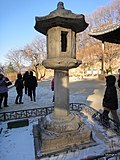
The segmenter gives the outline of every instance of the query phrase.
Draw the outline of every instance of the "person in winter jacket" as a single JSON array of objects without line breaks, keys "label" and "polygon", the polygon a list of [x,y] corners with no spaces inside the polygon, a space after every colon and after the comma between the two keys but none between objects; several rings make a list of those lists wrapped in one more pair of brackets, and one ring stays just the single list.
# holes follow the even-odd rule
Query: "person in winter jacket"
[{"label": "person in winter jacket", "polygon": [[108,115],[110,111],[111,113],[114,121],[116,121],[118,123],[120,123],[119,120],[117,113],[118,106],[118,102],[117,91],[115,85],[116,80],[115,76],[111,75],[110,75],[106,77],[106,89],[104,94],[103,103],[104,110],[103,113],[103,117],[104,119],[108,119]]},{"label": "person in winter jacket", "polygon": [[28,85],[29,73],[30,72],[26,71],[23,76],[24,85],[25,89],[25,94],[28,94]]},{"label": "person in winter jacket", "polygon": [[23,104],[22,100],[23,92],[23,88],[24,88],[22,76],[20,73],[17,75],[17,80],[15,81],[15,85],[17,93],[16,100],[15,99],[15,104]]},{"label": "person in winter jacket", "polygon": [[4,75],[0,73],[0,110],[2,107],[1,108],[2,104],[3,101],[3,106],[6,107],[8,107],[7,100],[8,102],[8,86],[12,84],[7,77],[4,77]]},{"label": "person in winter jacket", "polygon": [[31,70],[30,73],[28,80],[28,96],[30,96],[31,101],[32,101],[34,97],[34,103],[36,100],[36,88],[38,84],[37,85],[37,80],[35,76],[33,76],[33,72]]},{"label": "person in winter jacket", "polygon": [[118,86],[120,90],[120,69],[118,69]]},{"label": "person in winter jacket", "polygon": [[[51,90],[54,91],[54,76],[51,82]],[[53,100],[52,101],[54,102],[55,95],[53,93]]]}]

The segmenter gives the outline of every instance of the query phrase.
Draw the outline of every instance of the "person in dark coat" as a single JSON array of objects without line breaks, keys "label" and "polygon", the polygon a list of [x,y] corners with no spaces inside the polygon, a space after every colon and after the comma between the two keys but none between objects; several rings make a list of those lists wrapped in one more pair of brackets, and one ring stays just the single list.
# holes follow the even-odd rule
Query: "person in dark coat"
[{"label": "person in dark coat", "polygon": [[[4,106],[4,107],[8,107],[7,100],[8,102],[8,86],[11,85],[12,85],[12,84],[7,77],[4,77],[4,75],[0,73],[0,109],[2,109],[1,104],[2,106],[2,101]],[[3,101],[4,99],[4,103]]]},{"label": "person in dark coat", "polygon": [[103,103],[104,110],[103,113],[103,117],[104,119],[108,119],[109,112],[111,112],[114,122],[115,121],[118,123],[120,123],[119,120],[117,113],[118,106],[118,102],[117,91],[115,85],[116,80],[115,76],[111,75],[110,75],[106,77],[106,89],[104,94]]},{"label": "person in dark coat", "polygon": [[120,90],[120,69],[118,69],[118,86]]},{"label": "person in dark coat", "polygon": [[35,102],[36,100],[36,88],[38,84],[37,85],[37,80],[35,76],[33,76],[33,72],[31,70],[30,73],[28,80],[28,95],[29,95],[32,102],[33,98]]},{"label": "person in dark coat", "polygon": [[24,88],[22,76],[20,73],[17,75],[17,80],[15,81],[15,85],[17,93],[16,100],[15,99],[15,104],[23,104],[22,100],[23,92],[23,88]]},{"label": "person in dark coat", "polygon": [[[54,76],[51,82],[51,89],[54,93]],[[53,92],[53,100],[52,100],[54,103],[55,96]]]},{"label": "person in dark coat", "polygon": [[23,76],[24,85],[25,89],[25,94],[28,94],[28,85],[29,73],[30,72],[26,71]]}]

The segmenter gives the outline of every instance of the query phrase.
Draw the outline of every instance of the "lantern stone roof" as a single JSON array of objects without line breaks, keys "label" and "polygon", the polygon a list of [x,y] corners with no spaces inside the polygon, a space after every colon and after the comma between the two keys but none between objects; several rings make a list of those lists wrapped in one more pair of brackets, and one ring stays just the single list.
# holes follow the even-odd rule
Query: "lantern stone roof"
[{"label": "lantern stone roof", "polygon": [[80,32],[84,31],[88,26],[88,25],[85,21],[85,16],[82,14],[76,14],[72,13],[72,11],[71,10],[67,10],[64,8],[64,4],[63,2],[59,2],[57,5],[57,9],[51,12],[47,16],[37,17],[37,16],[35,17],[36,23],[34,27],[37,31],[45,35],[47,34],[48,29],[52,28],[53,27],[60,26],[62,27],[71,29],[77,33]]},{"label": "lantern stone roof", "polygon": [[99,40],[108,42],[113,43],[115,43],[120,44],[120,22],[117,22],[117,23],[104,26],[104,27],[90,29],[92,30],[89,32],[89,35]]}]

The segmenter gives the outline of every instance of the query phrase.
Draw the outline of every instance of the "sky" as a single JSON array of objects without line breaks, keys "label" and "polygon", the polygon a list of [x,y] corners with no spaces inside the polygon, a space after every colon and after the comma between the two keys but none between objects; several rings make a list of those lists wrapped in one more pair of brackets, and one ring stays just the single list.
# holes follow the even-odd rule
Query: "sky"
[{"label": "sky", "polygon": [[[39,35],[41,34],[34,29],[35,21],[35,16],[45,16],[49,14],[49,13],[57,8],[57,3],[60,1],[58,0],[9,0],[0,0],[0,64],[5,64],[6,60],[6,54],[11,50],[23,48],[26,44],[30,44],[35,37]],[[68,9],[77,14],[88,14],[88,15],[99,8],[109,4],[112,0],[63,0],[64,5],[65,9]]]}]

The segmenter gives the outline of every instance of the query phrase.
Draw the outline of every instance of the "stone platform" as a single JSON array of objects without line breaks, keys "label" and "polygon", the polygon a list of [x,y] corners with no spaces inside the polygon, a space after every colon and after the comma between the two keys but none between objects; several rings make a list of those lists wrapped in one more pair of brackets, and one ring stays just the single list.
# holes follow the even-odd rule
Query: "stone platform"
[{"label": "stone platform", "polygon": [[[75,131],[73,127],[73,130],[67,131],[65,130],[61,132],[57,132],[49,130],[44,127],[44,124],[42,118],[41,118],[38,123],[38,124],[33,126],[34,143],[35,149],[35,158],[39,160],[40,157],[44,157],[46,155],[50,155],[54,154],[58,152],[63,152],[66,150],[80,149],[87,148],[91,146],[96,145],[96,143],[93,139],[92,137],[92,133],[91,129],[80,120],[80,117],[79,120],[80,124],[78,126]],[[77,118],[78,120],[78,115]],[[72,121],[71,122],[72,124]]]}]

